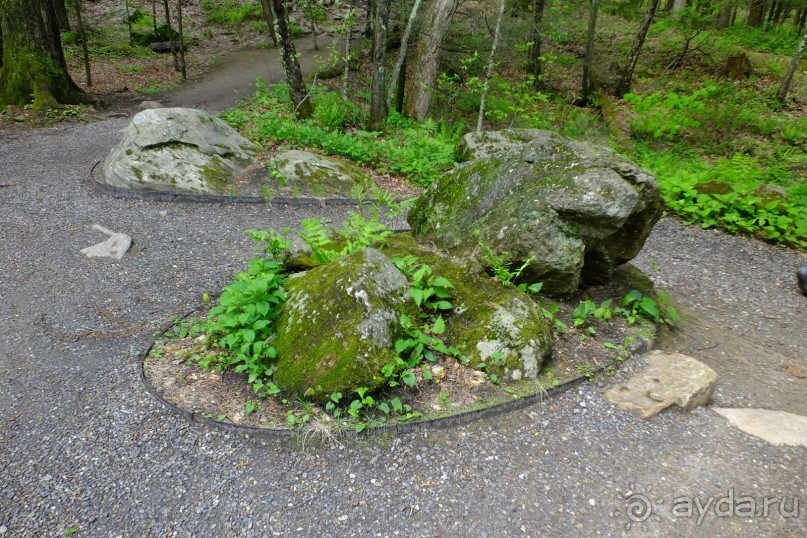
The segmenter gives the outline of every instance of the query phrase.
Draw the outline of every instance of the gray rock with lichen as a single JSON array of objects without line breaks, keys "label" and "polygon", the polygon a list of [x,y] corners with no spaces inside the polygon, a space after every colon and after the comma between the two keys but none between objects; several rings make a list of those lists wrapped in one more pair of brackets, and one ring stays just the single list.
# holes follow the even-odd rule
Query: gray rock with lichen
[{"label": "gray rock with lichen", "polygon": [[258,148],[220,119],[204,111],[184,108],[156,108],[142,111],[135,115],[130,123],[123,131],[123,138],[110,152],[104,163],[105,181],[112,186],[141,191],[152,191],[206,194],[227,193],[230,189],[230,181],[254,161]]},{"label": "gray rock with lichen", "polygon": [[350,393],[361,387],[376,388],[382,382],[381,369],[395,359],[394,342],[404,334],[399,319],[403,312],[415,317],[414,304],[409,299],[409,284],[407,278],[382,254],[371,247],[358,252],[329,264],[317,267],[287,282],[286,290],[288,298],[277,324],[278,329],[272,344],[278,352],[278,362],[274,380],[280,388],[292,394],[301,395],[308,393],[313,399],[325,399],[333,392]]},{"label": "gray rock with lichen", "polygon": [[407,218],[417,239],[431,241],[457,255],[475,255],[484,264],[491,265],[481,254],[480,244],[487,245],[497,257],[511,261],[517,267],[527,263],[523,276],[533,281],[542,281],[546,292],[563,295],[573,292],[580,283],[601,284],[609,280],[615,267],[630,260],[638,254],[662,210],[658,187],[653,177],[630,161],[601,146],[565,138],[548,131],[530,131],[530,141],[464,164],[438,179],[418,200]]},{"label": "gray rock with lichen", "polygon": [[357,186],[366,185],[370,183],[369,175],[363,170],[355,165],[334,157],[329,157],[302,150],[292,150],[278,153],[268,163],[268,173],[274,181],[273,190],[283,195],[299,196],[336,197],[352,197],[351,191]]},{"label": "gray rock with lichen", "polygon": [[488,158],[513,149],[518,149],[525,143],[538,138],[544,137],[548,131],[535,129],[509,129],[501,131],[484,131],[468,133],[461,138],[455,149],[455,156],[458,162],[463,162],[471,160]]}]

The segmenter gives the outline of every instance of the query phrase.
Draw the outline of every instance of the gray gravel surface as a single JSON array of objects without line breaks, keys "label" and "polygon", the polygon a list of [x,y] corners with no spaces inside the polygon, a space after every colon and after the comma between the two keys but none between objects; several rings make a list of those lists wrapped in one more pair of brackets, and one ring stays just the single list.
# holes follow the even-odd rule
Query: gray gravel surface
[{"label": "gray gravel surface", "polygon": [[[454,429],[344,440],[341,447],[302,440],[262,441],[192,426],[162,407],[141,386],[136,356],[159,325],[199,305],[202,292],[218,290],[251,254],[244,228],[289,226],[313,214],[340,218],[337,210],[259,206],[184,204],[119,200],[95,193],[81,181],[115,142],[125,119],[66,127],[0,136],[0,183],[14,185],[0,189],[0,522],[0,536],[61,536],[75,528],[78,536],[748,536],[807,536],[807,449],[771,446],[732,427],[707,408],[686,414],[671,410],[645,422],[616,410],[599,395],[614,379],[603,379],[516,413]],[[805,380],[790,378],[775,368],[780,360],[804,362],[806,299],[796,292],[793,273],[804,257],[750,240],[686,227],[670,219],[659,224],[638,263],[696,317],[661,344],[681,348],[719,333],[719,345],[700,352],[731,384],[719,385],[716,402],[776,408],[785,400],[789,411],[805,413]],[[799,517],[782,517],[776,504],[766,518],[717,517],[712,510],[702,519],[673,517],[670,506],[677,496],[699,496],[702,501],[730,493],[736,496],[773,497],[799,498]],[[121,261],[85,258],[78,250],[104,239],[89,227],[94,223],[133,236],[134,246]],[[626,513],[627,498],[640,493],[652,503],[653,515],[643,522],[633,522]],[[776,390],[751,391],[762,379],[777,376]],[[617,379],[642,366],[641,358],[617,374]],[[731,374],[737,364],[750,369],[741,376]]]}]

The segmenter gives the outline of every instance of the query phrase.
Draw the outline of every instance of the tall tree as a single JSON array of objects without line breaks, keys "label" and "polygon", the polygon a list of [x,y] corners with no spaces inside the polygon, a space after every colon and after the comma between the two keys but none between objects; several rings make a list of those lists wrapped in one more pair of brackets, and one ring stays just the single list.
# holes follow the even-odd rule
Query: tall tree
[{"label": "tall tree", "polygon": [[172,27],[170,14],[170,10],[168,0],[163,0],[165,16],[166,28],[168,33],[169,39],[169,43],[171,52],[173,59],[174,70],[178,73],[180,70],[179,62],[175,43],[174,34]]},{"label": "tall tree", "polygon": [[621,77],[616,90],[617,95],[621,97],[630,92],[633,74],[647,34],[659,4],[661,0],[650,0],[646,14],[634,41],[625,69]]},{"label": "tall tree", "polygon": [[391,0],[376,0],[375,19],[373,25],[374,34],[373,45],[373,66],[370,97],[370,108],[369,127],[374,130],[381,130],[386,123],[388,112],[386,97],[386,57],[389,16]]},{"label": "tall tree", "polygon": [[582,85],[582,91],[579,103],[586,106],[589,103],[593,89],[592,70],[593,72],[593,56],[599,5],[601,0],[590,0],[590,11],[587,32]]},{"label": "tall tree", "polygon": [[278,39],[276,34],[275,29],[274,17],[272,13],[272,10],[269,4],[269,0],[260,0],[261,5],[264,19],[267,24],[273,44],[276,46],[278,45]]},{"label": "tall tree", "polygon": [[776,96],[777,100],[784,103],[787,96],[792,79],[800,61],[807,43],[807,30],[803,35],[797,48],[792,58],[778,90]]},{"label": "tall tree", "polygon": [[87,101],[87,97],[73,81],[68,72],[61,43],[58,25],[52,0],[0,0],[0,34],[2,38],[2,68],[0,72],[0,106],[12,104],[23,105],[33,100],[34,107],[41,109],[56,102],[66,103]]},{"label": "tall tree", "polygon": [[186,70],[185,49],[183,25],[183,17],[182,0],[177,0],[177,19],[178,45],[179,65],[182,79],[187,80]]},{"label": "tall tree", "polygon": [[749,11],[746,23],[748,27],[761,27],[764,19],[764,0],[752,0],[751,2]]},{"label": "tall tree", "polygon": [[533,89],[538,92],[542,87],[542,64],[541,57],[542,23],[546,0],[534,0],[533,5],[533,21],[530,54],[528,64],[528,73],[533,74]]},{"label": "tall tree", "polygon": [[77,26],[82,45],[83,59],[85,67],[85,74],[87,86],[92,87],[91,67],[90,63],[86,31],[84,27],[82,16],[82,5],[81,0],[72,0],[75,13]]},{"label": "tall tree", "polygon": [[408,117],[420,120],[425,119],[428,114],[430,107],[433,87],[436,82],[439,72],[440,49],[458,4],[458,0],[427,0],[421,19],[425,23],[418,35],[410,73],[407,78],[406,91],[407,98],[405,112]]},{"label": "tall tree", "polygon": [[506,6],[506,0],[501,0],[495,29],[494,38],[487,66],[486,75],[480,101],[480,105],[476,131],[481,133],[483,124],[487,95],[489,91],[490,81],[493,75],[495,63],[495,55],[497,48],[501,30],[502,19]]},{"label": "tall tree", "polygon": [[393,101],[398,92],[398,86],[401,74],[403,71],[408,50],[408,43],[415,24],[418,12],[423,0],[415,0],[409,16],[408,20],[401,42],[401,46],[391,74],[391,81],[389,91],[387,104],[388,108],[392,108]]},{"label": "tall tree", "polygon": [[292,99],[295,106],[294,112],[296,117],[302,119],[308,118],[313,114],[313,109],[297,57],[295,45],[291,34],[286,7],[286,0],[272,0],[272,5],[278,28],[278,32],[281,43],[281,60],[284,67],[287,82],[290,88]]},{"label": "tall tree", "polygon": [[66,3],[66,0],[53,0],[54,9],[58,25],[60,31],[69,31],[71,30]]}]

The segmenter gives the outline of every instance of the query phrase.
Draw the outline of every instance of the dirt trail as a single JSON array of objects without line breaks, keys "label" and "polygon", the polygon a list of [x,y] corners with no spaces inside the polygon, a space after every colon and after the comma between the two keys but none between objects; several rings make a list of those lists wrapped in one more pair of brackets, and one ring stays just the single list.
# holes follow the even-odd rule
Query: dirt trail
[{"label": "dirt trail", "polygon": [[[235,106],[238,100],[248,96],[254,91],[256,79],[260,77],[268,83],[275,83],[283,81],[285,77],[278,49],[273,47],[265,49],[252,48],[233,51],[223,57],[222,61],[201,79],[183,86],[176,90],[154,96],[165,105],[194,108],[201,108],[211,111],[218,111]],[[313,38],[301,38],[295,42],[303,75],[309,77],[327,63],[329,41],[320,37],[319,50],[313,50]]]}]

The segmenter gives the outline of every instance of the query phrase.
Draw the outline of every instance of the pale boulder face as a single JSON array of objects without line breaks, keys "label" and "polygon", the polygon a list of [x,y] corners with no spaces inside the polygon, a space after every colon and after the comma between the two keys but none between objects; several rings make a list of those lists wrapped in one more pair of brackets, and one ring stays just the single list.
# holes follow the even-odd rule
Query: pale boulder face
[{"label": "pale boulder face", "polygon": [[141,191],[153,191],[198,194],[224,194],[229,192],[232,179],[239,174],[250,164],[254,163],[258,148],[219,118],[200,110],[180,108],[160,108],[144,110],[135,115],[131,122],[123,131],[123,139],[111,150],[104,163],[105,180],[109,185]]},{"label": "pale boulder face", "polygon": [[[481,156],[442,176],[421,196],[409,214],[408,220],[418,241],[431,241],[457,255],[475,255],[481,243],[501,258],[508,258],[516,268],[527,262],[524,276],[534,282],[542,281],[546,292],[562,296],[574,292],[580,283],[601,284],[610,280],[615,267],[628,261],[637,255],[661,214],[662,207],[657,184],[653,177],[628,160],[601,146],[569,139],[550,132],[534,131],[487,136],[487,142],[465,143],[468,156]],[[518,146],[517,140],[525,138],[529,140]]]}]

